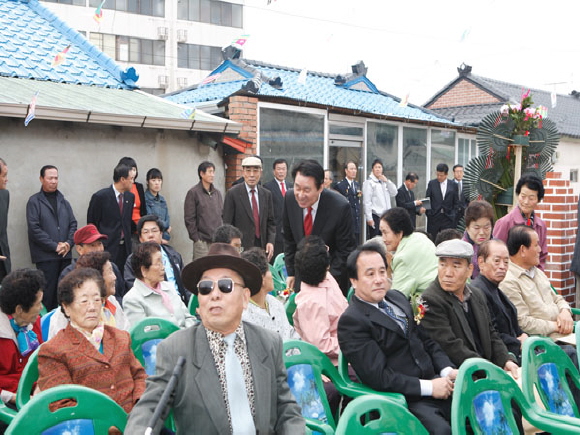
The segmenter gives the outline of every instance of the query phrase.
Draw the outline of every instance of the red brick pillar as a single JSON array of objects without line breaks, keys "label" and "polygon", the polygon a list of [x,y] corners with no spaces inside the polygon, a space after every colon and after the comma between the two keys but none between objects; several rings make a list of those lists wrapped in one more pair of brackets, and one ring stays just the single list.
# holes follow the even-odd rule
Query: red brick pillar
[{"label": "red brick pillar", "polygon": [[576,237],[577,223],[577,208],[578,198],[573,192],[569,180],[564,180],[561,173],[551,172],[546,174],[546,180],[544,180],[545,194],[544,198],[537,208],[539,217],[546,222],[548,230],[548,255],[545,272],[554,287],[570,304],[575,305],[575,281],[574,274],[569,270],[573,254]]},{"label": "red brick pillar", "polygon": [[233,154],[225,156],[225,162],[227,166],[226,175],[226,189],[230,188],[233,182],[242,176],[241,165],[241,161],[248,155],[255,155],[257,147],[257,113],[258,99],[253,97],[239,96],[234,96],[229,99],[226,116],[229,119],[243,124],[242,130],[238,136],[241,139],[251,143],[251,147],[247,148],[245,154]]}]

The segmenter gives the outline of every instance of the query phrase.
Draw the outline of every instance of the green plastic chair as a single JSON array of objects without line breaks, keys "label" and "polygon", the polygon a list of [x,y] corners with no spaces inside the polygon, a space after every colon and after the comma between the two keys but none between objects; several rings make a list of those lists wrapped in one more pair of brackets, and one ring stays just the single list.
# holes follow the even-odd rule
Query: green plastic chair
[{"label": "green plastic chair", "polygon": [[0,402],[0,421],[6,423],[6,424],[10,424],[16,415],[17,413],[18,412],[13,409],[8,407],[1,401]]},{"label": "green plastic chair", "polygon": [[273,276],[282,281],[286,284],[286,279],[288,276],[286,270],[286,268],[284,258],[284,253],[279,253],[276,257],[273,264]]},{"label": "green plastic chair", "polygon": [[348,292],[347,295],[347,301],[350,302],[355,292],[355,289],[352,287],[350,287]]},{"label": "green plastic chair", "polygon": [[192,294],[189,301],[188,305],[188,309],[191,315],[196,316],[197,316],[197,312],[196,311],[199,306],[199,303],[198,296],[194,294]]},{"label": "green plastic chair", "polygon": [[285,365],[288,372],[288,383],[298,403],[302,409],[302,415],[308,421],[317,421],[336,429],[336,416],[332,415],[326,396],[321,375],[327,376],[334,385],[340,394],[355,398],[363,395],[374,394],[396,401],[400,404],[406,406],[405,399],[401,404],[401,395],[389,393],[383,393],[377,392],[361,384],[357,384],[352,382],[348,383],[341,377],[329,358],[313,345],[299,340],[288,340],[283,343]]},{"label": "green plastic chair", "polygon": [[524,418],[531,424],[539,430],[561,435],[570,434],[578,434],[579,429],[574,419],[567,417],[560,417],[558,421],[540,414],[528,402],[514,380],[503,370],[489,361],[479,358],[470,358],[463,362],[459,370],[455,383],[452,401],[452,434],[457,435],[467,434],[468,421],[474,434],[493,434],[508,433],[517,434],[518,430],[511,406],[512,400],[521,410]]},{"label": "green plastic chair", "polygon": [[[570,307],[571,313],[573,315],[580,315],[580,308],[576,308]],[[552,284],[551,287],[554,293],[559,294]]]},{"label": "green plastic chair", "polygon": [[135,325],[130,329],[131,343],[131,347],[134,354],[144,367],[148,375],[155,374],[155,357],[156,345],[174,332],[179,330],[179,327],[172,322],[162,318],[150,317],[142,320]]},{"label": "green plastic chair", "polygon": [[[549,417],[559,418],[562,414],[571,417],[580,417],[578,407],[574,399],[567,379],[567,375],[578,388],[580,388],[580,377],[579,372],[565,352],[549,338],[539,337],[530,337],[524,343],[522,354],[522,388],[525,398],[540,414],[547,413]],[[542,402],[543,407],[538,404],[534,392],[534,386]],[[576,421],[580,428],[580,418]]]},{"label": "green plastic chair", "polygon": [[[366,395],[355,398],[347,405],[340,418],[335,433],[337,435],[370,435],[387,433],[392,434],[400,434],[429,435],[429,433],[419,420],[404,407],[399,404],[380,396],[372,395]],[[374,417],[378,414],[378,418],[370,418],[371,414]]]},{"label": "green plastic chair", "polygon": [[279,272],[275,269],[273,265],[269,264],[269,269],[272,275],[274,287],[274,290],[269,294],[273,294],[275,296],[278,291],[282,291],[286,289],[286,281],[280,276]]},{"label": "green plastic chair", "polygon": [[40,304],[42,305],[39,314],[41,317],[47,314],[48,310],[47,309],[44,305],[45,304]]},{"label": "green plastic chair", "polygon": [[296,302],[295,304],[296,293],[292,293],[288,298],[285,304],[285,309],[288,321],[293,327],[293,315],[296,309]]},{"label": "green plastic chair", "polygon": [[[127,415],[121,407],[105,394],[89,388],[77,385],[63,385],[46,390],[40,393],[17,413],[6,431],[6,435],[40,434],[52,428],[55,433],[83,433],[106,434],[110,426],[114,426],[123,432],[127,422]],[[49,410],[49,403],[64,399],[72,399],[76,401],[76,405],[61,408],[53,412]]]},{"label": "green plastic chair", "polygon": [[16,400],[16,406],[19,411],[29,402],[33,392],[34,385],[37,381],[39,377],[38,362],[38,354],[40,347],[31,354],[21,376],[18,386]]}]

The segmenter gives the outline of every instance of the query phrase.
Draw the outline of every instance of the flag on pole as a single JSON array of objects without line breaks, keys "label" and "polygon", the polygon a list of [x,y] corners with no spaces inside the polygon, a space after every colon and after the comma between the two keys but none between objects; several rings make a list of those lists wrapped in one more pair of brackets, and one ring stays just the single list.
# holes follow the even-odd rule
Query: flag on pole
[{"label": "flag on pole", "polygon": [[103,0],[100,4],[96,9],[94,13],[93,18],[97,23],[100,23],[103,17],[103,13],[102,8],[104,5],[106,0]]},{"label": "flag on pole", "polygon": [[24,125],[27,126],[35,117],[35,109],[37,98],[39,92],[37,91],[32,98],[32,99],[28,107],[28,110],[27,115],[24,121]]},{"label": "flag on pole", "polygon": [[307,69],[302,69],[299,74],[297,81],[298,84],[306,85],[307,73]]},{"label": "flag on pole", "polygon": [[401,100],[399,104],[400,107],[407,107],[408,104],[409,94],[408,92]]},{"label": "flag on pole", "polygon": [[552,108],[555,108],[557,104],[557,95],[555,91],[554,90],[551,94],[551,104]]},{"label": "flag on pole", "polygon": [[250,35],[248,34],[243,34],[245,35],[241,35],[239,38],[235,39],[232,41],[232,45],[234,45],[240,48],[246,43]]},{"label": "flag on pole", "polygon": [[63,63],[66,59],[66,55],[69,50],[71,46],[71,44],[70,43],[67,47],[56,55],[52,63],[52,67],[54,67],[58,66]]}]

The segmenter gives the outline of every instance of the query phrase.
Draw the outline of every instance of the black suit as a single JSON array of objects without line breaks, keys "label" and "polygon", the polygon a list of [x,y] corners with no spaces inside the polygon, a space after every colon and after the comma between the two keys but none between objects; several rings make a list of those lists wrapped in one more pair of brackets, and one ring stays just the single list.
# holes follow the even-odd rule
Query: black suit
[{"label": "black suit", "polygon": [[11,271],[11,263],[7,232],[8,212],[10,199],[9,190],[0,190],[0,255],[7,257],[5,261],[0,261],[0,280]]},{"label": "black suit", "polygon": [[437,343],[426,334],[422,327],[415,324],[410,303],[403,294],[395,290],[389,290],[386,295],[385,300],[398,307],[405,313],[409,323],[407,336],[395,321],[376,307],[362,301],[356,296],[351,299],[349,306],[340,319],[338,325],[338,339],[341,350],[363,383],[378,391],[396,392],[404,394],[408,402],[410,411],[417,416],[431,433],[450,433],[449,419],[450,413],[450,400],[439,400],[421,396],[420,379],[429,380],[438,377],[442,369],[454,366],[450,360]]},{"label": "black suit", "polygon": [[[282,222],[284,202],[284,197],[281,190],[280,183],[275,178],[262,186],[271,192],[272,196],[275,223],[276,225],[276,234],[274,246],[274,255],[273,260],[279,254],[284,252],[283,222]],[[286,181],[284,180],[286,192],[288,188]]]},{"label": "black suit", "polygon": [[[255,239],[255,227],[252,209],[245,183],[240,183],[229,190],[226,194],[224,202],[223,215],[223,223],[232,225],[239,229],[242,233],[242,246],[246,249],[256,246]],[[258,202],[260,226],[260,247],[265,250],[267,242],[274,244],[276,235],[276,228],[273,209],[272,196],[270,191],[260,186],[256,186],[258,197]]]},{"label": "black suit", "polygon": [[112,185],[93,194],[90,201],[87,213],[87,224],[92,223],[98,228],[99,232],[108,236],[108,239],[103,239],[104,249],[111,254],[111,260],[117,265],[120,270],[123,270],[126,258],[132,253],[131,236],[131,232],[132,212],[134,204],[134,195],[130,192],[123,192],[123,214],[121,215],[115,192]]},{"label": "black suit", "polygon": [[[356,248],[356,242],[352,227],[352,217],[348,201],[337,192],[327,189],[323,189],[320,195],[317,212],[313,223],[312,234],[320,236],[329,248],[330,260],[330,272],[335,278],[346,295],[349,285],[345,269],[347,256]],[[303,215],[303,209],[299,207],[292,188],[286,193],[283,217],[285,248],[285,262],[287,270],[289,276],[295,276],[294,259],[298,243],[304,238]]]},{"label": "black suit", "polygon": [[524,333],[519,326],[517,319],[517,310],[513,304],[509,299],[497,286],[481,274],[470,283],[480,289],[486,297],[488,308],[491,316],[492,322],[509,351],[517,357],[519,363],[521,363],[521,344],[517,337]]},{"label": "black suit", "polygon": [[427,231],[431,236],[434,241],[439,231],[449,228],[454,228],[456,224],[456,218],[458,203],[458,191],[457,184],[452,180],[447,180],[447,184],[445,197],[443,198],[440,184],[437,178],[429,181],[426,193],[426,196],[430,198],[431,209],[426,211],[428,219]]},{"label": "black suit", "polygon": [[458,189],[458,200],[456,216],[456,226],[460,221],[462,217],[464,217],[465,210],[469,204],[470,201],[468,200],[467,191],[465,188],[465,185],[462,180],[461,183],[462,188],[460,193],[459,188],[459,181],[455,179],[453,180],[456,185]]},{"label": "black suit", "polygon": [[359,183],[355,180],[352,181],[353,186],[352,188],[346,178],[336,184],[334,188],[345,197],[348,201],[350,205],[353,218],[353,231],[358,243],[361,225],[360,219],[361,211],[361,203],[358,194],[360,191],[360,187]]},{"label": "black suit", "polygon": [[413,190],[408,190],[404,183],[398,188],[396,197],[395,198],[397,207],[401,207],[406,209],[411,219],[412,224],[414,229],[416,226],[416,215],[419,215],[420,206],[415,206],[415,198]]}]

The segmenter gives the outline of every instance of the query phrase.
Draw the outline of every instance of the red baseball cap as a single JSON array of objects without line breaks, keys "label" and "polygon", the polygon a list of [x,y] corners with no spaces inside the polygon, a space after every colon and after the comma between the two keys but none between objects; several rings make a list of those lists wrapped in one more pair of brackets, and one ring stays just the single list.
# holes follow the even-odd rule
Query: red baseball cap
[{"label": "red baseball cap", "polygon": [[89,224],[77,230],[74,235],[74,243],[78,245],[79,244],[89,244],[100,239],[107,239],[108,236],[100,233],[94,224]]}]

